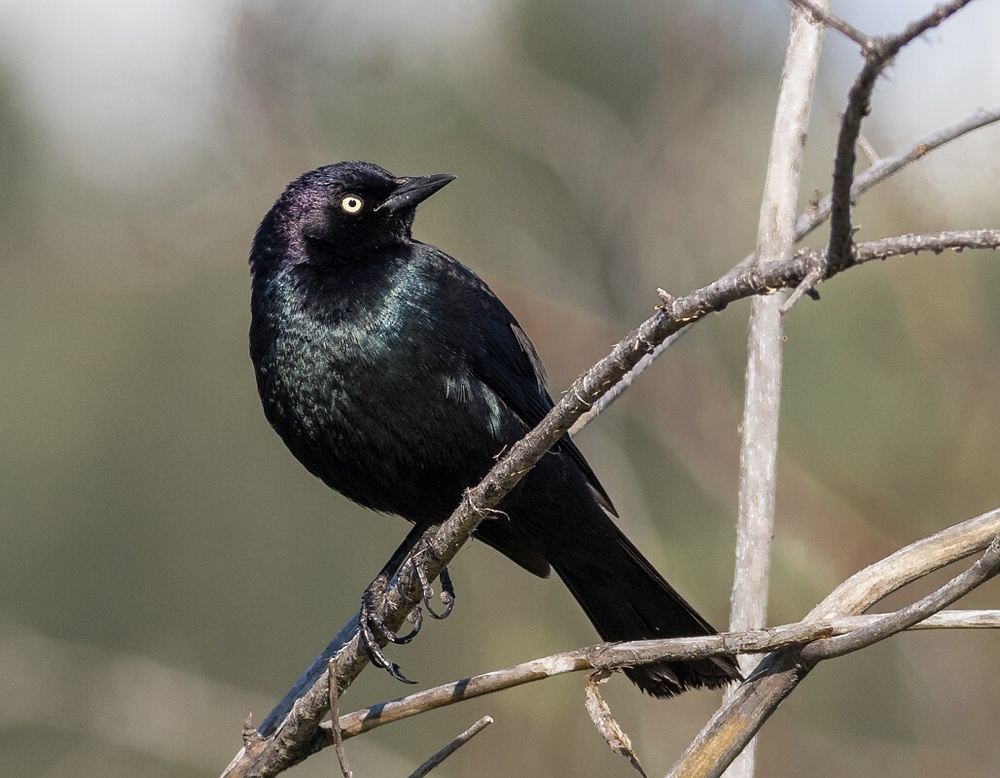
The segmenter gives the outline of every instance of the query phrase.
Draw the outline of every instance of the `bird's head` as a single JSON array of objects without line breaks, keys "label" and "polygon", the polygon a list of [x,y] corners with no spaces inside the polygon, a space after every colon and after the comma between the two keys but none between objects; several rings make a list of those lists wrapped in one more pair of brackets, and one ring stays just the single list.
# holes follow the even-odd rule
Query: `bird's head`
[{"label": "bird's head", "polygon": [[290,253],[304,260],[313,256],[333,257],[347,259],[410,240],[416,205],[456,178],[447,174],[413,177],[397,177],[377,165],[364,162],[341,162],[311,170],[289,184],[259,227],[250,261],[294,247],[299,250]]}]

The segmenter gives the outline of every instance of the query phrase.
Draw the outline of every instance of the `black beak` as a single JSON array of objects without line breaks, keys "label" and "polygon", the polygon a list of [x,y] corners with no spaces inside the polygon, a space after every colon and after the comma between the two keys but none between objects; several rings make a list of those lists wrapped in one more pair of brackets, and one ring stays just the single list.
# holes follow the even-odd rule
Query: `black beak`
[{"label": "black beak", "polygon": [[385,210],[390,214],[394,214],[406,208],[412,208],[436,192],[455,179],[455,175],[447,174],[436,174],[431,176],[401,178],[397,179],[397,186],[386,200],[379,204],[374,210],[379,211]]}]

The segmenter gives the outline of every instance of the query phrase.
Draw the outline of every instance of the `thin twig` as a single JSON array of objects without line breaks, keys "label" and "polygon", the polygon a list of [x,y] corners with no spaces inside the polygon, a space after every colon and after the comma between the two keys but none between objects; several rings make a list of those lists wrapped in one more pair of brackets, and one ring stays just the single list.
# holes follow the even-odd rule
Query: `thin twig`
[{"label": "thin twig", "polygon": [[609,391],[593,404],[587,412],[583,414],[569,430],[570,436],[575,435],[594,419],[608,408],[634,381],[645,369],[690,329],[685,328],[669,336],[652,351],[647,354],[612,387]]},{"label": "thin twig", "polygon": [[[905,234],[855,244],[852,248],[852,264],[858,264],[927,252],[938,254],[948,251],[962,252],[967,249],[1000,249],[1000,229],[971,229],[920,234]],[[803,251],[796,255],[796,260],[803,262],[808,269],[800,286],[804,286],[811,280],[815,281],[817,275],[821,275],[828,271],[829,264],[827,248]]]},{"label": "thin twig", "polygon": [[478,734],[490,724],[493,723],[493,718],[487,715],[482,717],[418,767],[408,778],[422,778],[455,752],[459,748]]},{"label": "thin twig", "polygon": [[[803,279],[796,287],[792,293],[784,300],[779,309],[779,311],[782,315],[787,314],[805,295],[814,294],[816,285],[823,279],[823,271],[824,263],[817,262],[815,266],[810,269]],[[822,256],[825,258],[825,251]]]},{"label": "thin twig", "polygon": [[869,166],[874,165],[879,162],[880,158],[874,147],[864,134],[862,132],[858,137],[858,145],[862,150],[868,160]]},{"label": "thin twig", "polygon": [[853,238],[851,219],[851,192],[855,176],[856,146],[863,119],[870,111],[870,98],[878,77],[901,49],[923,33],[935,27],[969,3],[972,0],[952,0],[939,5],[928,14],[907,26],[903,32],[897,35],[873,39],[865,51],[865,63],[850,91],[837,142],[832,190],[831,231],[828,245],[831,271],[839,271],[851,261],[850,249]]},{"label": "thin twig", "polygon": [[[343,745],[343,737],[339,726],[331,726],[333,743],[340,768],[344,778],[352,778],[353,774],[348,763]],[[333,669],[332,664],[328,666],[329,700],[331,718],[331,722],[338,722],[340,718],[338,700],[338,685],[332,675]]]},{"label": "thin twig", "polygon": [[861,47],[864,52],[870,44],[871,38],[860,31],[841,18],[833,14],[826,8],[819,6],[811,0],[791,0],[792,4],[806,11],[816,23],[823,24],[840,32]]},{"label": "thin twig", "polygon": [[[1000,121],[1000,105],[989,109],[981,108],[960,120],[934,131],[890,155],[881,158],[854,180],[851,189],[851,197],[854,201],[863,194],[892,176],[910,164],[921,159],[931,152],[971,132]],[[826,195],[797,217],[795,224],[795,240],[797,243],[831,217],[832,195]],[[614,396],[607,402],[601,397],[571,430],[571,434],[575,434],[608,407],[626,387],[616,387],[608,393]],[[809,276],[793,293],[781,308],[782,313],[786,312],[825,276],[825,272]],[[677,339],[671,339],[658,346],[654,352],[646,357],[628,373],[628,384],[632,382]],[[758,255],[754,252],[743,259],[727,273],[727,277],[735,277],[754,265]]]},{"label": "thin twig", "polygon": [[[854,200],[908,165],[951,142],[975,130],[1000,121],[1000,106],[987,109],[981,108],[960,120],[940,128],[890,155],[885,157],[856,177],[851,187],[850,198]],[[812,208],[799,216],[796,222],[796,240],[799,241],[831,217],[832,195],[826,195]],[[736,268],[750,264],[751,258],[747,257]]]}]

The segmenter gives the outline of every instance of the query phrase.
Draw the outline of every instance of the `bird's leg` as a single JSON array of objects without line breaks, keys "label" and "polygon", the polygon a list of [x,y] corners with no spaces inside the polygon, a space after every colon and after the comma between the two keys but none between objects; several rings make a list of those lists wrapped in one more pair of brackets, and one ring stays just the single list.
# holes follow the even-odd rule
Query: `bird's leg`
[{"label": "bird's leg", "polygon": [[[421,541],[424,527],[414,526],[386,564],[363,593],[361,607],[359,637],[362,646],[375,666],[386,670],[399,681],[413,683],[403,675],[398,665],[387,658],[379,641],[401,645],[411,642],[421,629],[423,616],[419,606],[414,607],[407,616],[407,620],[413,624],[413,628],[407,635],[397,636],[377,615],[378,607],[385,598],[389,583],[398,572],[404,560],[415,547],[420,546],[417,556],[428,556],[436,559],[436,553],[429,543]],[[447,568],[442,568],[440,578],[442,587],[441,600],[445,608],[441,613],[436,612],[431,604],[434,592],[423,566],[418,560],[415,569],[421,586],[423,602],[431,616],[436,619],[444,619],[451,613],[456,598],[454,586]]]},{"label": "bird's leg", "polygon": [[397,680],[407,683],[414,683],[403,675],[398,665],[385,656],[379,641],[396,644],[406,644],[413,640],[422,626],[422,615],[418,606],[413,609],[406,618],[415,626],[408,634],[398,637],[384,623],[377,615],[379,605],[385,598],[388,583],[398,571],[403,561],[418,542],[423,533],[424,528],[415,525],[362,595],[361,608],[359,623],[359,638],[361,645],[375,666],[386,670]]},{"label": "bird's leg", "polygon": [[387,671],[393,678],[404,683],[416,683],[404,676],[399,666],[385,655],[379,643],[379,638],[391,643],[409,643],[419,630],[419,625],[410,633],[402,638],[397,638],[376,615],[377,606],[384,598],[388,579],[381,572],[363,592],[359,625],[359,639],[361,646],[374,666]]}]

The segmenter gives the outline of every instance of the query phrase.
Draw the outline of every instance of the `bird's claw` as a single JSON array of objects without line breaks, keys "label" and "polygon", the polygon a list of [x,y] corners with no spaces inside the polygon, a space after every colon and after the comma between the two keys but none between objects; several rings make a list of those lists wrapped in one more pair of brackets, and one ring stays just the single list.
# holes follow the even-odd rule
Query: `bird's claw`
[{"label": "bird's claw", "polygon": [[[420,631],[423,621],[423,614],[419,605],[414,607],[406,617],[413,626],[412,631],[399,637],[377,616],[379,603],[384,599],[388,583],[387,575],[380,575],[366,588],[362,596],[361,611],[359,621],[359,638],[361,646],[374,666],[385,670],[398,681],[410,684],[415,683],[404,675],[397,664],[391,661],[384,653],[380,642],[403,645],[412,641]],[[442,568],[440,575],[442,589],[440,598],[445,608],[439,613],[430,605],[435,592],[424,570],[418,563],[416,570],[422,591],[422,602],[433,619],[444,619],[452,612],[456,598],[454,586],[447,568]]]},{"label": "bird's claw", "polygon": [[[441,599],[445,609],[439,613],[435,610],[431,603],[435,593],[422,565],[416,564],[416,571],[422,590],[422,601],[431,617],[438,620],[442,620],[448,617],[453,609],[456,597],[454,586],[447,567],[442,567],[439,577],[442,586]],[[432,557],[436,557],[436,553],[430,543],[425,543],[423,553]]]},{"label": "bird's claw", "polygon": [[[406,677],[402,672],[398,664],[388,659],[379,646],[377,642],[368,642],[363,636],[362,641],[364,648],[373,666],[385,670],[395,679],[400,682],[408,684],[415,684],[416,682]],[[362,635],[364,635],[365,630],[362,630]]]},{"label": "bird's claw", "polygon": [[395,644],[405,644],[410,642],[419,631],[422,624],[422,617],[417,607],[407,617],[414,625],[413,631],[398,638],[377,616],[377,604],[384,597],[386,585],[384,578],[380,576],[363,592],[359,628],[359,638],[361,646],[374,666],[385,670],[398,681],[409,684],[416,683],[403,674],[398,664],[387,658],[380,645],[379,640]]},{"label": "bird's claw", "polygon": [[[447,567],[441,569],[439,578],[441,583],[442,589],[440,597],[445,609],[439,613],[433,609],[430,599],[433,595],[433,590],[429,585],[424,586],[423,601],[426,608],[431,617],[435,619],[442,620],[448,617],[453,609],[456,599],[454,586]],[[421,583],[424,584],[424,577],[421,575]]]},{"label": "bird's claw", "polygon": [[413,629],[405,635],[401,636],[395,636],[391,642],[399,645],[403,645],[407,644],[413,640],[422,628],[423,618],[422,612],[419,606],[415,606],[407,615],[406,620],[413,625]]}]

